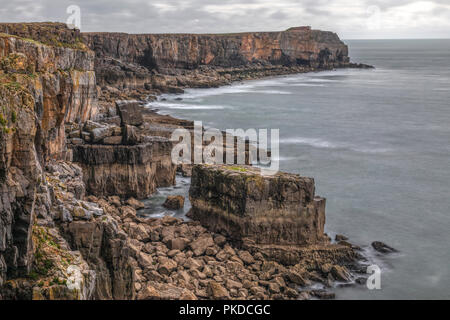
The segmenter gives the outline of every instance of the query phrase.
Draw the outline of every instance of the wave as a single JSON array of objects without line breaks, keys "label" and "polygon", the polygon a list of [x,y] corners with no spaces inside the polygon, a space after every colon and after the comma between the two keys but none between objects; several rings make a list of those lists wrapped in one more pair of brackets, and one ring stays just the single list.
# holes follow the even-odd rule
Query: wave
[{"label": "wave", "polygon": [[320,84],[304,83],[291,83],[287,85],[295,87],[297,86],[298,87],[326,87],[326,85],[324,84]]},{"label": "wave", "polygon": [[152,102],[148,104],[147,103],[147,107],[154,108],[170,109],[183,110],[219,110],[231,108],[233,108],[229,106],[217,105],[203,105],[185,104],[181,103],[161,102]]},{"label": "wave", "polygon": [[316,138],[310,138],[294,137],[296,138],[292,138],[280,139],[280,144],[303,144],[319,148],[332,148],[330,149],[338,148],[338,145],[328,141],[322,139]]},{"label": "wave", "polygon": [[388,148],[364,147],[356,146],[344,143],[340,143],[332,142],[318,138],[293,137],[293,138],[280,139],[280,144],[294,144],[307,145],[315,148],[332,149],[337,149],[350,150],[356,152],[372,154],[381,153],[387,153],[393,150]]}]

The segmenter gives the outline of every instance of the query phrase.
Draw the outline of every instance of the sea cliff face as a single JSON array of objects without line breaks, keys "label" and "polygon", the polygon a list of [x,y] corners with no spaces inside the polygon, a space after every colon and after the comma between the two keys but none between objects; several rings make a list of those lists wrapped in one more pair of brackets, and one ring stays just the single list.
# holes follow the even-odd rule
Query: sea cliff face
[{"label": "sea cliff face", "polygon": [[[43,182],[43,168],[49,159],[63,159],[67,150],[66,146],[64,124],[70,121],[85,121],[95,113],[97,95],[94,68],[94,53],[86,49],[77,49],[67,46],[50,46],[31,39],[2,33],[0,37],[0,67],[1,143],[1,182],[2,196],[0,206],[2,216],[0,223],[0,282],[5,279],[7,273],[11,275],[22,275],[30,272],[32,259],[32,249],[31,231],[36,209],[36,195],[45,189]],[[14,33],[12,29],[15,25],[0,25],[0,30]]]},{"label": "sea cliff face", "polygon": [[[191,174],[191,166],[174,166],[171,160],[172,143],[167,139],[176,128],[194,129],[192,122],[161,115],[141,107],[144,101],[115,101],[119,98],[144,97],[162,92],[178,92],[188,86],[214,86],[235,80],[279,74],[350,66],[346,47],[335,34],[302,27],[280,32],[248,33],[224,35],[139,35],[96,33],[83,35],[58,23],[0,24],[0,299],[306,299],[312,296],[329,298],[332,294],[315,290],[297,291],[298,286],[306,287],[314,281],[329,285],[335,280],[350,281],[359,253],[348,241],[332,244],[324,232],[325,199],[314,197],[313,179],[282,174],[274,180],[255,176],[246,184],[248,166],[228,177],[228,168],[218,174],[214,168],[195,167],[191,192],[192,216],[199,221],[185,221],[167,216],[163,219],[143,218],[138,213],[145,205],[135,198],[145,198],[161,186],[174,185],[176,169],[187,175]],[[184,204],[183,199],[177,199],[175,207]]]},{"label": "sea cliff face", "polygon": [[[212,86],[226,83],[231,80],[238,80],[243,77],[259,77],[267,75],[354,66],[349,62],[348,49],[335,33],[316,30],[306,27],[299,27],[280,32],[262,32],[227,34],[135,34],[113,33],[89,33],[83,34],[86,43],[96,54],[96,71],[100,85],[117,85],[130,88],[146,86],[150,88],[160,89],[165,86]],[[155,72],[164,75],[165,81],[161,82],[155,76]],[[177,77],[166,77],[172,75]]]}]

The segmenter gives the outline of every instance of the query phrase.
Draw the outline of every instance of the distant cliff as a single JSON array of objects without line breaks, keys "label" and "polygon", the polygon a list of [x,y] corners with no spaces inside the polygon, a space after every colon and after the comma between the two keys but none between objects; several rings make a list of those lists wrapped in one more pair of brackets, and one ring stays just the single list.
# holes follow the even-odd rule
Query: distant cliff
[{"label": "distant cliff", "polygon": [[[167,75],[187,75],[194,73],[208,74],[212,85],[229,80],[240,80],[235,74],[255,70],[259,73],[249,77],[298,72],[353,66],[348,56],[348,47],[332,32],[313,30],[309,27],[296,27],[280,32],[260,32],[225,34],[136,34],[114,33],[83,33],[85,43],[96,53],[96,72],[100,85],[116,85],[121,83],[128,87],[159,85],[151,77],[156,73]],[[193,81],[193,76],[175,80],[174,86],[208,86],[204,80]],[[224,79],[219,79],[227,73],[230,74]]]}]

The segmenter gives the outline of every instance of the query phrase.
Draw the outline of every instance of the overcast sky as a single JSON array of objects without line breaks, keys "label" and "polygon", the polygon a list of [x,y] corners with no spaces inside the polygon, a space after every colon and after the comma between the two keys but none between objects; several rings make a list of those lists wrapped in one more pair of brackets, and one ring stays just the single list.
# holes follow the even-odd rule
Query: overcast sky
[{"label": "overcast sky", "polygon": [[110,31],[136,33],[204,33],[254,31],[273,31],[284,30],[292,26],[309,25],[316,29],[335,31],[344,39],[417,38],[450,38],[450,0],[283,0],[121,0],[81,0],[77,1],[55,0],[0,0],[0,22],[51,21],[66,22],[69,15],[65,12],[69,5],[78,5],[81,10],[81,30],[85,32],[90,31]]}]

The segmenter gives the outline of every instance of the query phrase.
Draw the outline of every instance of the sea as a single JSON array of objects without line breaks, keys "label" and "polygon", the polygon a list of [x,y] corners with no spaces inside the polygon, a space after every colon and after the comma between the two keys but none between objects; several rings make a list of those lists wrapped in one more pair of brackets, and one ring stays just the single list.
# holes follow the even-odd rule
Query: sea
[{"label": "sea", "polygon": [[[326,217],[326,231],[333,239],[335,234],[343,234],[354,244],[360,246],[370,262],[381,268],[381,288],[369,290],[365,285],[339,286],[333,289],[337,299],[450,299],[450,40],[347,40],[352,61],[373,65],[376,69],[346,69],[290,75],[242,82],[217,88],[203,89],[187,89],[183,95],[164,95],[148,106],[164,114],[169,114],[179,118],[202,121],[205,127],[223,129],[280,129],[280,170],[315,178],[317,194],[327,198]],[[146,215],[161,216],[168,214],[183,217],[189,208],[189,202],[180,211],[168,212],[161,205],[168,194],[188,194],[189,178],[177,177],[177,185],[170,188],[162,188],[147,201]],[[377,253],[369,246],[375,240],[382,241],[398,250],[396,254],[382,255]]]}]

